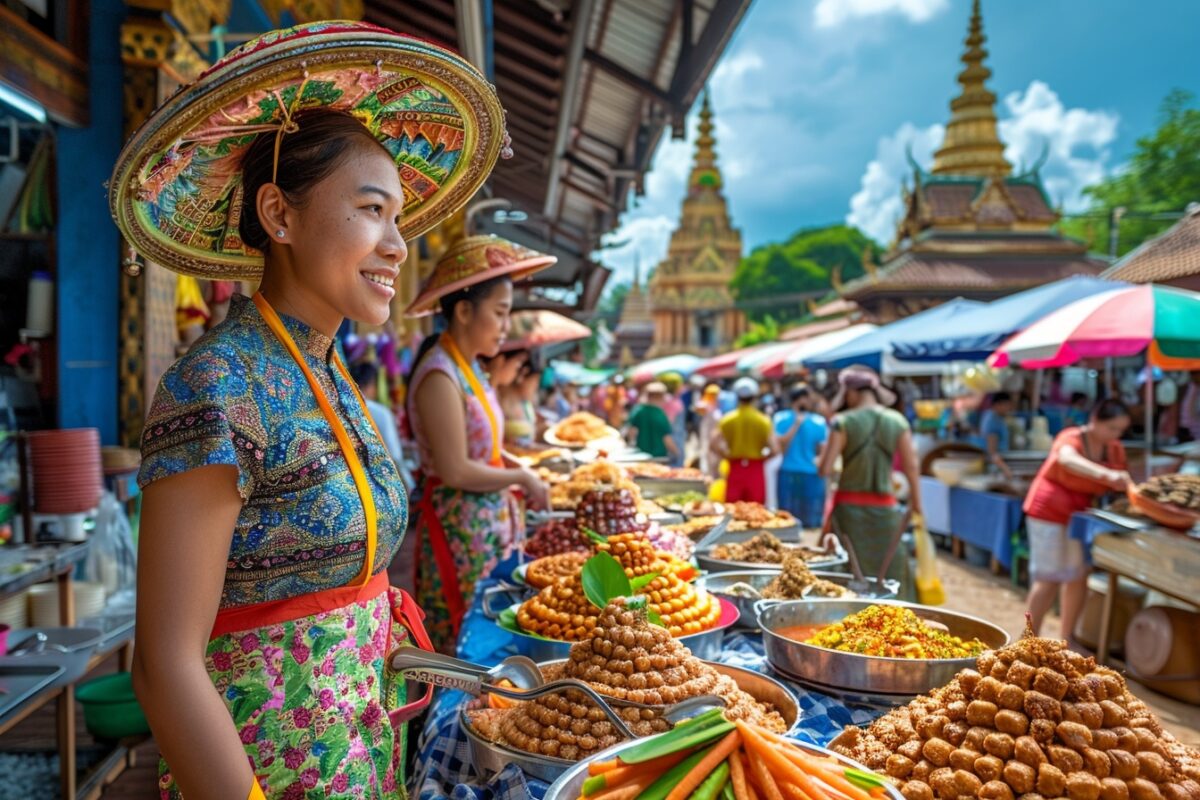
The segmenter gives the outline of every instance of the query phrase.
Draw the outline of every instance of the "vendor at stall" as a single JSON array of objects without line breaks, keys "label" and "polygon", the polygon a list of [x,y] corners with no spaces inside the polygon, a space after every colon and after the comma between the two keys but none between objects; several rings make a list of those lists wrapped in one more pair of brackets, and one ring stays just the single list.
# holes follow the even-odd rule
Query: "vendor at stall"
[{"label": "vendor at stall", "polygon": [[1003,456],[1010,450],[1010,431],[1008,425],[1008,419],[1014,411],[1014,400],[1008,392],[997,392],[991,396],[990,406],[980,416],[980,432],[984,440],[988,460],[1009,480],[1013,479],[1012,473]]},{"label": "vendor at stall", "polygon": [[721,390],[718,384],[713,383],[706,385],[695,405],[695,413],[697,417],[699,460],[700,469],[707,477],[718,478],[720,457],[714,450],[712,444],[722,416],[718,401]]},{"label": "vendor at stall", "polygon": [[825,480],[817,471],[819,454],[827,438],[828,427],[825,418],[812,411],[815,393],[802,382],[790,390],[790,409],[779,411],[774,418],[774,427],[783,459],[777,478],[779,506],[795,515],[806,528],[821,527],[826,493]]},{"label": "vendor at stall", "polygon": [[1026,606],[1035,633],[1039,633],[1044,617],[1059,593],[1063,638],[1073,641],[1075,625],[1086,595],[1087,568],[1081,542],[1067,536],[1067,527],[1072,514],[1087,509],[1097,497],[1112,491],[1124,491],[1131,481],[1126,465],[1125,451],[1118,440],[1131,424],[1129,409],[1118,400],[1108,399],[1097,403],[1086,425],[1064,429],[1055,438],[1050,453],[1032,482],[1024,504],[1030,552],[1029,567],[1031,585]]},{"label": "vendor at stall", "polygon": [[770,419],[755,406],[759,393],[759,385],[753,378],[743,377],[734,382],[734,392],[738,401],[738,407],[723,417],[711,441],[711,447],[720,457],[728,460],[729,466],[725,499],[729,502],[745,501],[763,504],[766,500],[766,483],[765,460],[779,450]]},{"label": "vendor at stall", "polygon": [[655,458],[677,457],[679,452],[673,436],[673,427],[664,407],[668,389],[662,382],[650,382],[643,390],[643,401],[634,408],[627,421],[626,436],[628,442],[640,450]]},{"label": "vendor at stall", "polygon": [[528,450],[538,447],[545,426],[538,409],[539,393],[542,371],[533,353],[528,353],[518,368],[514,379],[509,384],[496,388],[504,418],[504,439],[506,443]]},{"label": "vendor at stall", "polygon": [[833,476],[839,457],[841,468],[826,525],[836,533],[857,560],[864,576],[899,580],[901,599],[915,599],[915,585],[909,573],[907,553],[897,553],[906,522],[898,509],[892,478],[893,460],[898,457],[910,487],[909,510],[914,516],[921,514],[919,472],[909,424],[901,414],[890,408],[895,399],[894,393],[883,385],[875,371],[863,366],[851,366],[838,373],[839,390],[832,403],[836,412],[819,470],[822,476]]},{"label": "vendor at stall", "polygon": [[511,553],[517,523],[511,489],[520,489],[530,507],[538,510],[547,506],[547,488],[534,472],[506,457],[502,448],[505,415],[477,359],[498,354],[508,328],[513,282],[555,263],[555,259],[493,236],[471,236],[452,245],[436,265],[423,290],[406,312],[412,316],[432,313],[436,307],[445,323],[445,332],[427,337],[418,353],[409,383],[409,418],[419,451],[421,471],[413,531],[421,539],[415,584],[431,640],[438,649],[451,652],[476,581]]},{"label": "vendor at stall", "polygon": [[[307,25],[269,34],[236,50],[153,114],[125,145],[110,181],[110,209],[128,244],[155,263],[187,275],[259,282],[258,294],[233,298],[228,314],[163,375],[145,424],[139,485],[143,488],[133,685],[164,758],[158,783],[161,797],[195,800],[339,795],[397,800],[405,796],[403,721],[417,709],[403,704],[403,688],[385,674],[384,659],[403,639],[423,643],[414,608],[389,591],[387,568],[405,533],[409,505],[400,476],[333,342],[346,318],[377,326],[387,320],[409,239],[446,219],[483,184],[503,144],[503,110],[485,77],[448,50],[371,25],[341,22]],[[449,115],[467,131],[437,184],[414,173],[414,141],[394,131],[442,127]],[[455,86],[454,100],[395,106],[384,93],[399,82],[442,97],[440,86]],[[374,64],[375,79],[364,83],[362,64]]]}]

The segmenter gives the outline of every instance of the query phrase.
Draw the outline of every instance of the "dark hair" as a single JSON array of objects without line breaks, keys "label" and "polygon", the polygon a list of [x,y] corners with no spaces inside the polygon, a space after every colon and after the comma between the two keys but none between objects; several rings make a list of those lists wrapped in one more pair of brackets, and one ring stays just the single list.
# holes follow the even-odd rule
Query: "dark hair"
[{"label": "dark hair", "polygon": [[799,383],[793,387],[790,391],[789,397],[792,404],[796,403],[802,399],[809,397],[812,393],[807,383]]},{"label": "dark hair", "polygon": [[361,361],[353,364],[349,367],[349,371],[352,378],[359,387],[374,385],[378,375],[378,367],[374,363],[367,361]]},{"label": "dark hair", "polygon": [[[490,297],[496,288],[511,282],[511,275],[500,275],[463,288],[442,297],[439,301],[439,315],[447,328],[453,318],[455,309],[460,302],[466,302],[474,307]],[[423,340],[413,360],[407,383],[411,387],[411,379],[422,359],[432,348],[440,337],[440,333],[435,332]]]},{"label": "dark hair", "polygon": [[1119,400],[1114,398],[1110,398],[1099,401],[1091,411],[1090,416],[1098,421],[1106,421],[1123,417],[1130,417],[1131,415],[1127,406]]},{"label": "dark hair", "polygon": [[[307,202],[309,190],[329,176],[358,148],[372,146],[387,152],[360,120],[348,114],[328,109],[312,109],[295,114],[296,131],[281,135],[277,175],[275,182],[290,205],[301,207]],[[262,186],[272,182],[276,136],[275,132],[264,132],[257,137],[244,154],[241,165],[243,189],[238,227],[242,242],[264,253],[268,251],[271,238],[259,219],[257,208],[257,195]]]},{"label": "dark hair", "polygon": [[1088,394],[1081,392],[1073,392],[1070,397],[1069,402],[1070,405],[1074,405],[1081,401],[1086,401],[1088,398]]},{"label": "dark hair", "polygon": [[993,406],[1000,403],[1011,402],[1013,398],[1009,392],[1005,391],[1000,391],[992,394],[992,404]]}]

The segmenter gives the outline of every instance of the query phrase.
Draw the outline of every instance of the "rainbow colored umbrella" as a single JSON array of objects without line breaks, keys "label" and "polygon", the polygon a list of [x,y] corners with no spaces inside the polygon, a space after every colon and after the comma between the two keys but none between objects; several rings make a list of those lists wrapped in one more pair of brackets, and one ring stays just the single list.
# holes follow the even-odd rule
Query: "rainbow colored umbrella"
[{"label": "rainbow colored umbrella", "polygon": [[1030,369],[1067,366],[1083,359],[1133,356],[1145,352],[1149,364],[1168,370],[1192,370],[1200,368],[1200,294],[1186,290],[1149,284],[1123,287],[1085,297],[1056,310],[1009,339],[989,357],[988,364],[997,367],[1016,365]]}]

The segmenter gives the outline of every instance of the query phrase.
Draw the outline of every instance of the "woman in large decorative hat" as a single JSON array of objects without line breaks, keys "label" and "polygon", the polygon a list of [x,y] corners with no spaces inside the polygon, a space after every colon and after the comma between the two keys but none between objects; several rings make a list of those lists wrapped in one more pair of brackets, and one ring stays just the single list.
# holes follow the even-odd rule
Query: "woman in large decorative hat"
[{"label": "woman in large decorative hat", "polygon": [[234,297],[228,316],[164,374],[145,425],[139,481],[144,490],[139,559],[135,688],[164,757],[161,796],[196,798],[325,796],[404,797],[403,725],[429,698],[406,704],[405,687],[386,666],[387,654],[401,641],[428,647],[412,600],[388,587],[387,568],[407,527],[408,503],[399,475],[333,344],[344,318],[377,325],[386,320],[407,243],[468,202],[507,145],[502,107],[485,79],[454,52],[371,25],[330,21],[270,33],[239,48],[169,100],[135,133],[118,160],[109,189],[112,214],[133,249],[172,271],[210,279],[261,279],[255,298]]},{"label": "woman in large decorative hat", "polygon": [[509,328],[513,282],[555,263],[556,259],[494,236],[470,236],[451,246],[436,265],[421,293],[407,310],[411,316],[426,315],[438,310],[445,324],[445,332],[426,338],[417,356],[408,383],[407,408],[420,459],[414,534],[420,537],[416,579],[418,602],[426,613],[426,624],[434,645],[447,650],[453,644],[476,581],[511,553],[518,522],[510,489],[518,489],[534,509],[547,505],[547,488],[534,472],[507,457],[503,450],[504,416],[495,393],[477,359],[498,354]]}]

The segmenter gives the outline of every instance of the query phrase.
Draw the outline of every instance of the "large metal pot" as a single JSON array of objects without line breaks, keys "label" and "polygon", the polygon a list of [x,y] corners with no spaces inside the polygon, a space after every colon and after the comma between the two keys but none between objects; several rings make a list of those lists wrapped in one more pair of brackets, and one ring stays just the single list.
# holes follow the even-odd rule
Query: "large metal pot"
[{"label": "large metal pot", "polygon": [[952,659],[912,659],[871,656],[828,649],[802,643],[779,634],[778,630],[794,626],[830,624],[873,605],[894,605],[910,608],[921,618],[945,625],[951,634],[964,639],[977,638],[990,648],[1002,647],[1011,640],[1006,631],[979,618],[938,608],[894,601],[825,599],[810,599],[759,606],[757,620],[762,631],[767,659],[773,668],[788,677],[826,692],[872,697],[899,698],[921,694],[946,684],[961,670],[974,667],[975,657]]},{"label": "large metal pot", "polygon": [[[738,608],[740,615],[737,625],[742,628],[757,629],[757,613],[755,606],[760,597],[730,592],[736,584],[745,584],[760,592],[781,573],[775,569],[756,569],[743,571],[721,572],[702,576],[696,582],[707,591],[731,602]],[[872,599],[894,599],[900,586],[897,581],[889,579],[880,584],[877,578],[869,578],[868,582],[871,588],[867,593],[858,592],[858,597]],[[844,587],[852,580],[852,576],[845,573],[814,571],[813,576]]]},{"label": "large metal pot", "polygon": [[[554,757],[536,755],[485,740],[471,728],[465,707],[460,713],[460,723],[467,737],[471,760],[476,769],[486,775],[496,774],[512,763],[517,765],[529,776],[549,782],[554,781],[577,763]],[[800,707],[794,695],[779,681],[751,670],[709,661],[705,661],[715,670],[732,678],[739,687],[757,700],[771,704],[779,711],[790,731],[794,731],[800,721]],[[541,669],[560,663],[560,660],[538,663]]]}]

